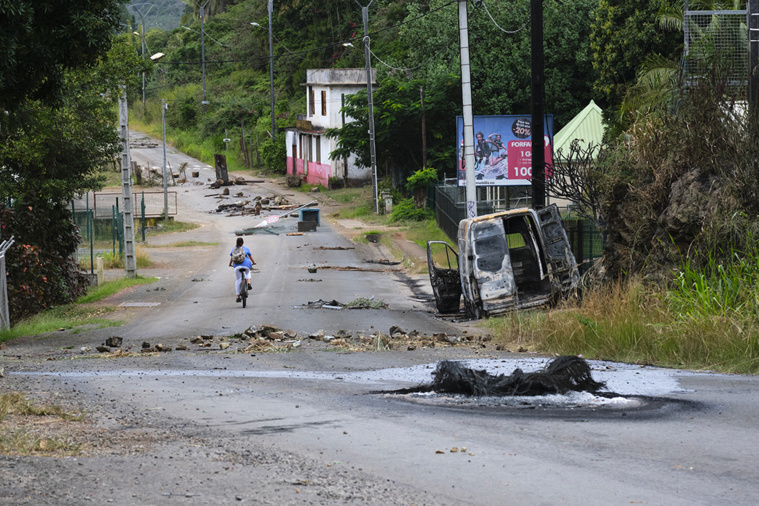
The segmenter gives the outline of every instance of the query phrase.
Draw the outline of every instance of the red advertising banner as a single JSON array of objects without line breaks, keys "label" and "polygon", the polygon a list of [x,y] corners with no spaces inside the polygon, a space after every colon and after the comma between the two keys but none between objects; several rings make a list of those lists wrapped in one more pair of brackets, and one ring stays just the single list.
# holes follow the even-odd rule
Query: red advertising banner
[{"label": "red advertising banner", "polygon": [[[474,116],[475,144],[474,148],[475,168],[474,166],[476,186],[524,186],[531,185],[532,169],[532,159],[531,118],[523,116]],[[546,166],[544,171],[548,180],[552,175],[552,147],[553,117],[548,115],[545,122],[543,140]],[[457,120],[458,144],[458,186],[466,186],[466,178],[463,148],[463,119],[459,116]]]}]

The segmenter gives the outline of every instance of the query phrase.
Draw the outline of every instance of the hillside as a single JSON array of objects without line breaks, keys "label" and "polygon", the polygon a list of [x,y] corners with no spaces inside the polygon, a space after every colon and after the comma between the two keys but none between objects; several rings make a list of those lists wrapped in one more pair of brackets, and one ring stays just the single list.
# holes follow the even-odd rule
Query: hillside
[{"label": "hillside", "polygon": [[144,19],[145,25],[147,30],[158,28],[162,30],[170,30],[180,26],[180,20],[187,11],[191,12],[191,8],[181,0],[151,0],[149,3],[136,1],[132,1],[127,4],[127,9],[130,15],[131,26],[139,30],[142,21],[137,11],[141,12]]}]

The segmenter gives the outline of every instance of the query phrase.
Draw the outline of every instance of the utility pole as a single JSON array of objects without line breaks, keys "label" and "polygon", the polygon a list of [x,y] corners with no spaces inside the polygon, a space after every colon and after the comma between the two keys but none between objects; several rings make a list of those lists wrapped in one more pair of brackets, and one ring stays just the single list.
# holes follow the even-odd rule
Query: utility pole
[{"label": "utility pole", "polygon": [[269,56],[270,60],[269,64],[270,76],[270,96],[271,118],[271,134],[272,140],[275,136],[275,109],[274,88],[273,57],[273,45],[272,24],[273,0],[268,0],[268,20],[269,42]]},{"label": "utility pole", "polygon": [[545,208],[545,155],[544,132],[544,61],[543,38],[543,9],[542,0],[531,0],[531,40],[532,74],[531,145],[532,157],[532,177],[531,181],[532,197],[532,208],[537,209]]},{"label": "utility pole", "polygon": [[463,118],[464,158],[466,181],[467,218],[477,217],[474,145],[474,136],[470,68],[467,6],[467,0],[459,0],[458,11],[460,42],[460,49],[462,92]]},{"label": "utility pole", "polygon": [[205,60],[204,37],[204,9],[206,5],[211,1],[207,0],[204,4],[200,6],[200,22],[201,28],[200,32],[201,38],[201,49],[202,71],[202,83],[203,99],[202,103],[204,114],[206,111],[206,107],[208,103],[206,96],[206,81]]},{"label": "utility pole", "polygon": [[424,88],[422,85],[420,88],[420,102],[422,114],[421,123],[422,149],[422,168],[426,168],[427,155],[426,150],[427,149],[426,142],[426,121],[424,103]]},{"label": "utility pole", "polygon": [[120,137],[122,144],[121,164],[122,184],[123,212],[123,220],[125,255],[125,269],[127,278],[136,278],[136,266],[134,224],[134,205],[132,196],[131,175],[131,169],[128,134],[128,111],[126,93],[126,86],[120,86],[119,105],[119,111]]},{"label": "utility pole", "polygon": [[370,60],[370,46],[369,48],[370,39],[368,33],[368,7],[374,2],[371,0],[365,8],[356,0],[362,8],[362,12],[364,35],[363,39],[366,68],[367,91],[368,99],[368,112],[370,143],[370,148],[371,166],[373,181],[373,187],[374,209],[376,214],[379,214],[377,179],[376,154],[375,141],[375,129],[373,112],[372,83],[372,76]]},{"label": "utility pole", "polygon": [[167,181],[167,167],[166,144],[166,133],[165,120],[166,100],[163,98],[161,102],[162,116],[163,149],[163,169],[162,173],[163,179],[164,203],[163,216],[164,220],[168,221],[168,204]]}]

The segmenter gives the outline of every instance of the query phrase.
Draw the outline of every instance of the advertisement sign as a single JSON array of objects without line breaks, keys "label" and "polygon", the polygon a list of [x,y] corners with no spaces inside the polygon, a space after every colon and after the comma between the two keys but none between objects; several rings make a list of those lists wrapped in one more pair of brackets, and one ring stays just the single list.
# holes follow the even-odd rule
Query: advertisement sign
[{"label": "advertisement sign", "polygon": [[[532,162],[531,120],[530,116],[504,115],[502,116],[474,116],[473,121],[475,136],[475,176],[476,186],[531,186]],[[546,178],[551,178],[552,157],[553,117],[549,114],[544,121],[544,153],[546,165]],[[463,118],[457,115],[458,175],[458,186],[466,186],[465,163],[463,149]]]}]

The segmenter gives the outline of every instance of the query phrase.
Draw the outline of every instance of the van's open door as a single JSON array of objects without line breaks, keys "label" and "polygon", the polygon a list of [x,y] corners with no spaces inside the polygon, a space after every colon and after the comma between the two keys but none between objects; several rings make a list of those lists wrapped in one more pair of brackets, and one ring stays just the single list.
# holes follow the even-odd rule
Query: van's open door
[{"label": "van's open door", "polygon": [[[462,290],[458,265],[458,255],[449,244],[443,241],[427,241],[427,255],[429,276],[438,311],[443,314],[459,312],[460,302]],[[445,255],[445,264],[436,264],[435,257],[441,258]]]},{"label": "van's open door", "polygon": [[540,224],[546,257],[551,270],[551,279],[554,292],[566,292],[572,289],[579,280],[579,271],[565,230],[562,224],[558,208],[553,204],[540,210],[536,210]]}]

